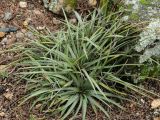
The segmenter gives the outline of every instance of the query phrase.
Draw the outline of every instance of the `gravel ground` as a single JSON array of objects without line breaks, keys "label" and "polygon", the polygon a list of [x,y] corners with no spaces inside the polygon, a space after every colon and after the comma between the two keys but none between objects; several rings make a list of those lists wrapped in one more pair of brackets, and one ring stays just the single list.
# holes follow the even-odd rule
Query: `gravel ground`
[{"label": "gravel ground", "polygon": [[[20,4],[20,0],[1,0],[0,9],[0,29],[9,30],[4,34],[0,31],[0,51],[3,51],[5,49],[9,49],[11,45],[15,44],[17,42],[24,42],[28,40],[32,40],[35,39],[34,35],[26,28],[28,25],[38,30],[43,30],[47,27],[53,32],[58,30],[61,26],[60,17],[56,15],[54,15],[50,12],[44,9],[41,0],[26,0],[27,4]],[[18,106],[20,98],[22,98],[25,93],[25,83],[17,83],[18,80],[12,78],[13,67],[12,69],[8,70],[10,76],[8,80],[6,77],[0,79],[0,120],[28,120],[32,115],[36,116],[36,120],[53,120],[57,119],[46,116],[38,110],[38,107],[33,110],[34,111],[29,111],[30,104],[28,103],[22,106]],[[152,99],[148,99],[140,96],[133,93],[134,96],[136,96],[135,100],[138,104],[132,102],[128,102],[122,103],[126,107],[126,111],[118,110],[114,106],[111,112],[111,119],[114,120],[152,120],[154,117],[154,120],[160,120],[160,118],[155,119],[156,117],[160,117],[160,108],[151,109],[151,105]],[[7,64],[15,58],[14,54],[10,53],[10,54],[0,54],[0,71],[2,66]],[[159,94],[160,88],[160,83],[151,81],[144,84],[145,88],[153,91]],[[98,116],[95,116],[92,111],[88,110],[87,120],[107,120],[102,113],[99,113]],[[78,6],[79,11],[84,12],[83,4]],[[75,18],[70,19],[75,22]]]}]

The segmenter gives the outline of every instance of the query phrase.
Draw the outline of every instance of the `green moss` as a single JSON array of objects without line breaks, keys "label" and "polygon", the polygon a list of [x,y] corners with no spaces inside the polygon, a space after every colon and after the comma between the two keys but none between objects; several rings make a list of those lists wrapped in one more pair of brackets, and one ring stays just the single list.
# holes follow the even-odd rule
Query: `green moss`
[{"label": "green moss", "polygon": [[132,13],[130,16],[131,19],[134,20],[138,20],[139,18],[139,17],[138,13]]},{"label": "green moss", "polygon": [[4,78],[3,79],[8,77],[8,73],[9,74],[7,71],[3,71],[1,72],[0,73],[0,78]]},{"label": "green moss", "polygon": [[65,0],[65,6],[69,6],[74,9],[75,8],[77,4],[77,0]]},{"label": "green moss", "polygon": [[150,5],[151,3],[151,1],[149,0],[140,0],[140,3],[143,5]]}]

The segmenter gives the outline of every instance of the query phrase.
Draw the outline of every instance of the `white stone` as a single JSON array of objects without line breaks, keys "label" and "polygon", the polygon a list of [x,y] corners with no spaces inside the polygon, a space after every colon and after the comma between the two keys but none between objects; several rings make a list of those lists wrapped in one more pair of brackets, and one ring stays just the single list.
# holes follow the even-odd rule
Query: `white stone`
[{"label": "white stone", "polygon": [[21,1],[20,3],[19,1],[19,6],[22,8],[26,8],[27,6],[27,2]]}]

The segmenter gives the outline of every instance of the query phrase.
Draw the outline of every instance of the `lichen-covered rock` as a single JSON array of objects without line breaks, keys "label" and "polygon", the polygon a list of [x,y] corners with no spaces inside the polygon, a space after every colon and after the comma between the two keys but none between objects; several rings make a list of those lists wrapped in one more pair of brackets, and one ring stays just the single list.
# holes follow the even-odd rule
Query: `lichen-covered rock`
[{"label": "lichen-covered rock", "polygon": [[140,63],[142,63],[146,61],[150,58],[156,56],[160,56],[160,19],[156,19],[152,21],[151,21],[144,31],[140,34],[140,38],[139,42],[136,46],[135,48],[137,52],[142,52],[143,50],[143,55],[140,56]]},{"label": "lichen-covered rock", "polygon": [[151,20],[155,19],[160,18],[160,0],[125,0],[125,4],[128,5],[132,12],[131,11],[131,16],[132,18],[136,18],[137,20],[137,16],[139,20]]},{"label": "lichen-covered rock", "polygon": [[43,0],[44,6],[48,9],[54,13],[59,14],[63,13],[62,12],[62,8],[63,9],[68,13],[70,13],[74,8],[75,10],[75,8],[77,4],[77,0]]},{"label": "lichen-covered rock", "polygon": [[136,51],[143,54],[140,57],[140,58],[139,62],[142,63],[147,61],[151,59],[149,58],[155,57],[157,57],[156,58],[160,56],[160,0],[125,0],[125,4],[127,5],[131,12],[131,15],[129,15],[129,19],[132,20],[136,20],[134,19],[144,22],[146,21],[149,22],[148,26],[144,27],[145,28],[140,34],[140,38],[135,48]]}]

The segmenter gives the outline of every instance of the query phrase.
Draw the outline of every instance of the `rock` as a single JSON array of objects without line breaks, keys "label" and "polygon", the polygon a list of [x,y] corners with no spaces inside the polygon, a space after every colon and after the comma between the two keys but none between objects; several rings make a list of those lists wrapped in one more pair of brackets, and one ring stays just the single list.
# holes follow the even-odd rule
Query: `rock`
[{"label": "rock", "polygon": [[35,28],[38,30],[44,30],[45,28],[45,26],[39,26]]},{"label": "rock", "polygon": [[60,14],[61,11],[63,7],[61,4],[58,4],[54,6],[53,10],[50,9],[53,13]]},{"label": "rock", "polygon": [[[71,13],[73,9],[72,6],[68,5],[65,7],[65,11],[68,13]],[[60,8],[60,10],[61,10],[61,9]]]},{"label": "rock", "polygon": [[2,28],[0,28],[0,32],[15,32],[19,29],[16,27],[6,27],[8,28],[4,27]]},{"label": "rock", "polygon": [[160,99],[154,99],[151,104],[151,108],[154,109],[160,107]]},{"label": "rock", "polygon": [[24,34],[21,32],[17,32],[16,37],[17,39],[21,39],[24,38]]},{"label": "rock", "polygon": [[77,19],[75,18],[73,18],[69,20],[72,24],[76,24],[77,23]]},{"label": "rock", "polygon": [[25,29],[21,29],[22,34],[23,33],[26,33],[28,31]]},{"label": "rock", "polygon": [[88,3],[90,6],[96,6],[97,4],[97,0],[89,0]]},{"label": "rock", "polygon": [[25,35],[26,37],[30,39],[34,39],[34,37],[33,33],[29,31],[30,32],[26,32]]},{"label": "rock", "polygon": [[159,109],[157,108],[155,109],[154,110],[153,115],[156,116],[160,116],[160,107]]},{"label": "rock", "polygon": [[6,37],[2,39],[1,44],[6,45],[7,44],[8,38]]},{"label": "rock", "polygon": [[42,105],[43,104],[38,104],[34,107],[37,109],[39,109]]},{"label": "rock", "polygon": [[61,21],[56,18],[53,18],[52,23],[53,21],[53,24],[57,25],[63,23]]},{"label": "rock", "polygon": [[12,19],[13,17],[12,13],[10,12],[5,12],[3,20],[6,21],[8,21]]},{"label": "rock", "polygon": [[62,8],[64,8],[64,9],[67,13],[71,13],[74,8],[75,10],[75,8],[77,4],[77,0],[53,0],[49,1],[47,0],[43,0],[43,1],[45,8],[47,8],[51,11],[56,14],[60,14],[63,15]]},{"label": "rock", "polygon": [[12,37],[13,38],[8,39],[6,44],[7,46],[8,49],[12,44],[16,42],[16,38]]},{"label": "rock", "polygon": [[12,100],[13,96],[13,93],[7,92],[9,93],[5,93],[3,94],[6,99],[11,100]]},{"label": "rock", "polygon": [[27,6],[27,2],[23,1],[21,1],[20,0],[19,5],[21,8],[26,8]]},{"label": "rock", "polygon": [[0,112],[0,117],[4,117],[5,115],[5,113],[4,112]]},{"label": "rock", "polygon": [[36,9],[32,11],[37,15],[42,15],[42,12]]},{"label": "rock", "polygon": [[34,4],[30,3],[29,5],[28,3],[28,10],[34,10],[35,7]]},{"label": "rock", "polygon": [[144,104],[145,103],[144,99],[140,99],[141,103]]},{"label": "rock", "polygon": [[3,38],[1,42],[0,42],[4,49],[5,48],[10,47],[15,41],[16,43],[16,37],[15,33],[11,32],[11,33],[4,38]]},{"label": "rock", "polygon": [[0,38],[3,38],[5,36],[5,32],[0,32]]}]

